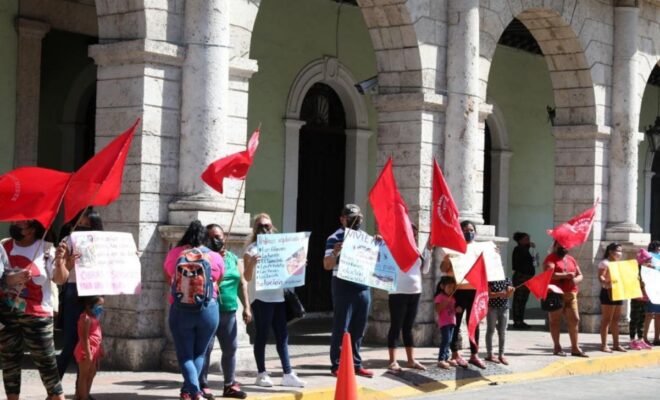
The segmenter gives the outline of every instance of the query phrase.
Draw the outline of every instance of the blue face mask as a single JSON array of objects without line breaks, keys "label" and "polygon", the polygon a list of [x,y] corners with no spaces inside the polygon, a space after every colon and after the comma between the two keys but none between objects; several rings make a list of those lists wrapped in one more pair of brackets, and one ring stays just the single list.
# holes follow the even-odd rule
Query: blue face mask
[{"label": "blue face mask", "polygon": [[466,241],[467,242],[471,242],[474,240],[475,236],[475,232],[464,232],[464,237]]},{"label": "blue face mask", "polygon": [[103,306],[101,305],[95,305],[91,310],[92,315],[94,315],[94,317],[98,319],[102,315],[103,311]]}]

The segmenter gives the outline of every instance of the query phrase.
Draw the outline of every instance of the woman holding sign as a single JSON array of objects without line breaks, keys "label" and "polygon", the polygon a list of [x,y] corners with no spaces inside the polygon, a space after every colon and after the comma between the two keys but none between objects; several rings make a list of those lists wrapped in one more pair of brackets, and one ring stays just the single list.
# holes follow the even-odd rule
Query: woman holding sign
[{"label": "woman holding sign", "polygon": [[250,241],[244,252],[245,278],[248,282],[250,300],[253,299],[251,306],[255,328],[255,337],[253,349],[258,371],[256,385],[264,387],[272,387],[273,383],[266,369],[265,362],[265,349],[270,329],[274,330],[277,350],[282,366],[284,375],[281,382],[281,386],[304,387],[306,382],[300,379],[291,368],[288,350],[288,335],[286,313],[286,306],[284,298],[284,288],[274,289],[256,290],[256,271],[259,267],[260,256],[257,244],[257,236],[263,234],[271,234],[276,232],[269,215],[264,213],[257,215],[254,219]]},{"label": "woman holding sign", "polygon": [[[613,242],[606,247],[603,260],[598,264],[598,276],[601,287],[600,295],[601,311],[602,316],[600,325],[601,347],[601,352],[612,353],[612,351],[627,352],[619,342],[619,328],[618,323],[621,312],[622,300],[614,301],[612,298],[612,283],[609,271],[609,262],[621,260],[622,254],[622,247],[619,243]],[[613,341],[613,348],[607,347],[607,332],[611,329]]]}]

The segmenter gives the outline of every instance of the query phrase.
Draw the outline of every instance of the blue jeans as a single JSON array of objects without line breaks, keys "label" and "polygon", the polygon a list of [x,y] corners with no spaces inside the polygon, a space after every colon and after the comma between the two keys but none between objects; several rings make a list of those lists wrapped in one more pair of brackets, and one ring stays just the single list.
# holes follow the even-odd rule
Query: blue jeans
[{"label": "blue jeans", "polygon": [[272,303],[255,300],[252,304],[253,317],[255,325],[255,336],[253,348],[255,360],[257,365],[258,373],[266,372],[265,361],[265,349],[269,334],[270,329],[272,328],[276,341],[276,347],[282,366],[283,372],[287,374],[291,373],[291,369],[288,348],[288,333],[286,315],[286,307],[285,302]]},{"label": "blue jeans", "polygon": [[201,391],[199,384],[199,376],[204,364],[206,351],[218,326],[219,318],[218,306],[216,300],[212,300],[206,308],[198,312],[179,309],[173,305],[170,309],[169,318],[169,326],[173,337],[177,357],[184,381],[181,393],[187,393],[193,396]]},{"label": "blue jeans", "polygon": [[[238,346],[237,335],[236,312],[233,311],[229,312],[220,312],[220,323],[216,332],[222,351],[221,364],[224,377],[224,385],[229,386],[233,384],[235,379],[236,357],[236,353]],[[210,362],[210,358],[214,344],[213,338],[210,342],[206,353],[205,360],[199,379],[200,388],[208,388],[208,373]]]},{"label": "blue jeans", "polygon": [[446,325],[441,328],[441,341],[439,349],[438,361],[445,361],[449,360],[450,354],[450,344],[453,334],[456,325]]},{"label": "blue jeans", "polygon": [[74,349],[78,341],[77,323],[83,310],[79,303],[76,283],[65,283],[62,295],[61,310],[63,342],[63,346],[60,354],[56,357],[58,370],[59,375],[61,379],[65,373],[70,362],[77,364],[73,356]]},{"label": "blue jeans", "polygon": [[351,338],[354,367],[360,369],[362,362],[360,351],[361,343],[366,329],[371,301],[370,290],[368,287],[333,277],[332,282],[333,309],[334,315],[330,352],[331,368],[333,371],[338,369],[340,357],[342,340],[345,332],[350,332]]}]

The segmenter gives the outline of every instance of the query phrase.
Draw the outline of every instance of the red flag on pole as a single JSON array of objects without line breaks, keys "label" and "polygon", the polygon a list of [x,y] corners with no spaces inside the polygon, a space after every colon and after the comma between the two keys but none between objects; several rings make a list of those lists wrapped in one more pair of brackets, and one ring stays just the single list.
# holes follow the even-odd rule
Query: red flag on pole
[{"label": "red flag on pole", "polygon": [[202,180],[211,187],[220,193],[223,193],[223,182],[225,178],[232,178],[241,180],[246,178],[248,172],[254,158],[255,153],[259,143],[260,130],[257,128],[250,137],[246,150],[228,155],[215,161],[208,166],[201,176]]},{"label": "red flag on pole", "polygon": [[392,168],[392,159],[390,158],[385,165],[381,173],[369,194],[369,201],[372,207],[378,225],[378,229],[398,266],[402,271],[407,272],[420,257],[416,244],[406,205],[398,190]]},{"label": "red flag on pole", "polygon": [[572,218],[568,221],[552,229],[548,229],[546,232],[556,240],[560,245],[566,249],[569,249],[585,242],[589,236],[594,219],[598,200],[596,203],[590,208]]},{"label": "red flag on pole", "polygon": [[541,300],[546,298],[549,285],[553,275],[554,269],[549,269],[541,273],[528,280],[523,283],[537,299]]},{"label": "red flag on pole", "polygon": [[71,221],[78,212],[89,206],[104,206],[109,204],[120,195],[124,167],[130,145],[137,127],[140,122],[139,117],[130,128],[112,141],[72,175],[70,184],[64,199],[64,221]]},{"label": "red flag on pole", "polygon": [[472,306],[470,317],[468,323],[468,333],[470,341],[476,346],[475,333],[479,323],[487,314],[488,310],[489,290],[485,264],[482,253],[477,259],[465,278],[471,285],[475,287],[476,291],[475,297]]},{"label": "red flag on pole", "polygon": [[431,218],[431,234],[430,243],[435,246],[443,247],[455,250],[462,253],[466,252],[467,246],[459,219],[459,213],[443,175],[436,161],[434,159],[433,182],[433,200]]},{"label": "red flag on pole", "polygon": [[35,220],[39,221],[45,228],[49,228],[52,222],[57,214],[71,174],[50,169],[35,167],[22,167],[0,176],[0,221]]}]

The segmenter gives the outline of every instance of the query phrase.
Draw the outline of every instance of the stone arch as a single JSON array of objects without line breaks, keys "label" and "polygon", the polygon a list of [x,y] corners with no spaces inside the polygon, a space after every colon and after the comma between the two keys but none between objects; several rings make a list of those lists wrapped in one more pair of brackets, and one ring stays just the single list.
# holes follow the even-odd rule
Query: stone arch
[{"label": "stone arch", "polygon": [[346,152],[345,199],[361,199],[366,197],[367,177],[368,140],[371,134],[368,124],[368,112],[364,99],[354,87],[356,81],[349,70],[334,57],[325,57],[310,63],[301,70],[293,81],[287,100],[286,114],[284,119],[285,129],[285,172],[284,176],[283,229],[288,232],[296,229],[298,178],[299,136],[300,128],[306,123],[300,119],[302,104],[306,94],[315,83],[323,83],[329,86],[338,94],[346,114]]},{"label": "stone arch", "polygon": [[490,7],[481,6],[480,43],[480,54],[483,68],[480,92],[483,98],[486,94],[488,73],[499,38],[513,18],[519,19],[530,31],[538,43],[544,55],[552,81],[556,111],[556,125],[610,125],[609,99],[611,90],[612,26],[608,25],[599,18],[591,18],[590,14],[607,11],[612,8],[603,4],[579,2],[523,0],[515,1],[509,0],[504,2],[491,2]]}]

